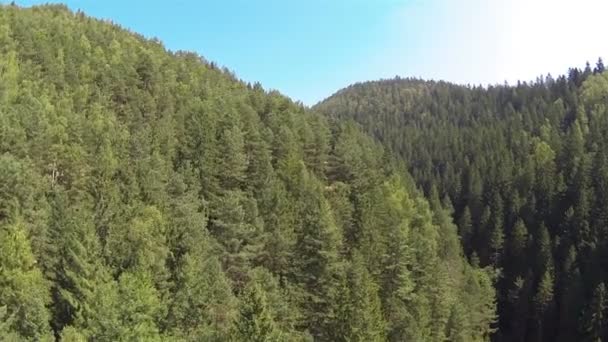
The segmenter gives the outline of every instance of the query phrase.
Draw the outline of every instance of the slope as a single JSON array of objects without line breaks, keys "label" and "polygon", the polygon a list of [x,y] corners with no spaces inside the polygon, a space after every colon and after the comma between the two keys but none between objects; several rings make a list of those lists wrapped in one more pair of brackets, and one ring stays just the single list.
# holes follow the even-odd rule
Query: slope
[{"label": "slope", "polygon": [[402,168],[352,123],[329,124],[326,119],[276,92],[265,92],[260,86],[247,84],[193,53],[166,51],[160,42],[144,38],[112,24],[69,11],[65,6],[44,6],[25,9],[13,5],[0,7],[0,246],[0,336],[10,340],[121,341],[125,340],[168,341],[295,341],[300,340],[337,341],[427,340],[482,341],[489,336],[495,308],[491,271],[467,264],[457,239],[448,201],[425,201]]},{"label": "slope", "polygon": [[500,325],[495,341],[567,341],[606,338],[605,315],[605,294],[608,214],[606,151],[608,75],[600,58],[595,68],[570,69],[566,76],[538,78],[535,82],[482,88],[411,79],[396,79],[356,84],[341,91],[314,107],[332,118],[356,120],[367,131],[405,161],[415,181],[427,195],[437,193],[450,199],[454,206],[453,218],[458,224],[460,239],[469,258],[501,271],[497,284]]}]

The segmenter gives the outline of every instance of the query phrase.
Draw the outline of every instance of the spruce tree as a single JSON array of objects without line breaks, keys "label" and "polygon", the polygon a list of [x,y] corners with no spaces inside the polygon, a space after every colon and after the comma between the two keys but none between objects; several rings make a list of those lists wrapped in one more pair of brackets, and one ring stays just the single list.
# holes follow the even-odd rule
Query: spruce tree
[{"label": "spruce tree", "polygon": [[17,218],[15,222],[1,224],[0,229],[0,282],[0,305],[3,309],[4,315],[3,329],[8,332],[10,336],[16,336],[20,339],[26,339],[48,341],[52,340],[49,322],[51,317],[46,307],[50,302],[48,283],[43,277],[34,257],[22,222]]},{"label": "spruce tree", "polygon": [[601,283],[593,290],[593,295],[589,304],[585,311],[583,318],[583,327],[586,340],[592,342],[602,342],[606,337],[606,318],[605,318],[607,306],[608,306],[605,284]]},{"label": "spruce tree", "polygon": [[282,335],[274,320],[271,312],[263,289],[255,283],[247,287],[241,297],[239,308],[239,313],[236,319],[232,336],[233,341],[255,341],[253,342],[280,341],[283,339]]},{"label": "spruce tree", "polygon": [[332,331],[332,340],[337,341],[386,341],[385,333],[386,323],[384,320],[380,299],[378,293],[378,287],[365,267],[361,256],[356,252],[353,257],[353,261],[349,263],[343,276],[341,286],[337,298],[337,302],[336,317]]}]

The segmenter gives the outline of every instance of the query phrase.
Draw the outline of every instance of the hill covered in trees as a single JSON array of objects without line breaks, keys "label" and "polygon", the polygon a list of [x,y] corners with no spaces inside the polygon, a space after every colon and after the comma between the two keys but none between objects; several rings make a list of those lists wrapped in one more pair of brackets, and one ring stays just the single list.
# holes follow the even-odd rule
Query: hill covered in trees
[{"label": "hill covered in trees", "polygon": [[[72,12],[62,6],[45,6],[23,9],[13,6],[0,6],[0,339],[12,341],[301,341],[488,341],[495,319],[494,270],[466,261],[451,216],[463,216],[458,200],[455,214],[443,186],[427,202],[404,168],[352,122],[329,123],[326,118],[277,93],[246,83],[193,53],[167,51],[160,42],[144,38],[112,24]],[[550,141],[541,145],[540,152],[550,153]],[[576,223],[580,210],[574,207],[571,221]],[[471,207],[472,218],[477,219],[477,207]],[[555,233],[545,238],[555,244]],[[547,170],[553,160],[546,156]]]},{"label": "hill covered in trees", "polygon": [[339,120],[352,119],[403,160],[417,185],[430,197],[446,198],[454,209],[452,213],[465,251],[471,262],[499,270],[497,283],[499,326],[494,339],[500,341],[608,341],[606,313],[608,302],[606,291],[608,259],[608,91],[608,76],[600,59],[595,67],[573,68],[564,76],[538,78],[535,82],[489,87],[461,86],[443,82],[430,82],[414,79],[396,79],[356,84],[344,89],[317,105],[315,109]]}]

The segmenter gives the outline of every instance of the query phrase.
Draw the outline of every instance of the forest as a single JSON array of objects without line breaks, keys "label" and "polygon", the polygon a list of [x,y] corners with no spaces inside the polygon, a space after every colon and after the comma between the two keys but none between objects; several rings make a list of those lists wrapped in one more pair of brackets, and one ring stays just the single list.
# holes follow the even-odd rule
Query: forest
[{"label": "forest", "polygon": [[529,342],[608,341],[608,76],[602,60],[530,82],[481,86],[400,77],[352,84],[311,107],[237,77],[232,71],[193,52],[168,50],[159,39],[147,38],[107,20],[96,19],[62,5],[22,7],[0,4],[0,341],[351,341]]},{"label": "forest", "polygon": [[400,156],[416,185],[429,199],[442,197],[444,203],[450,203],[451,220],[456,223],[463,250],[471,265],[494,269],[498,321],[493,341],[607,341],[607,295],[606,290],[608,259],[608,116],[608,77],[601,58],[593,68],[588,62],[584,69],[572,68],[562,77],[544,76],[532,81],[486,87],[453,85],[449,83],[399,78],[355,84],[338,92],[314,107],[334,120],[353,120],[396,156]]},{"label": "forest", "polygon": [[[366,125],[349,119],[340,121],[260,86],[239,80],[233,73],[191,52],[167,50],[158,39],[148,39],[106,20],[97,20],[58,4],[24,8],[0,5],[0,341],[489,341],[500,329],[497,313],[513,315],[513,309],[507,309],[503,289],[514,289],[510,280],[522,278],[518,306],[533,302],[525,296],[534,296],[547,315],[544,326],[555,324],[560,296],[589,298],[585,310],[602,307],[604,290],[598,264],[603,246],[597,242],[598,213],[592,179],[576,177],[588,163],[603,163],[600,144],[601,127],[595,118],[603,109],[600,76],[589,77],[584,86],[567,81],[562,111],[571,117],[571,100],[585,117],[558,128],[547,122],[546,135],[531,136],[520,144],[537,145],[539,160],[525,176],[547,175],[543,183],[526,178],[513,197],[495,195],[502,201],[500,221],[496,206],[488,207],[487,223],[477,225],[489,186],[478,173],[483,161],[488,168],[496,153],[470,163],[471,191],[467,191],[471,224],[463,249],[457,230],[463,228],[462,195],[454,196],[453,184],[431,172],[437,166],[411,168],[421,162],[406,153],[398,154],[365,133]],[[521,251],[511,250],[514,267],[499,271],[507,256],[492,248],[495,263],[481,247],[486,226],[502,224],[507,233],[514,213],[523,236]],[[425,134],[438,127],[438,114],[466,107],[450,98],[453,92],[472,106],[473,90],[443,85],[442,98],[419,97],[430,100]],[[525,107],[501,114],[512,121],[480,121],[463,112],[463,123],[472,118],[484,137],[508,132]],[[567,196],[586,196],[585,208],[576,205],[569,212],[567,228],[547,219],[549,205],[580,203]],[[549,88],[509,89],[509,101],[522,101],[539,92],[535,110],[555,95]],[[509,200],[529,193],[551,197],[536,197],[534,209],[524,197],[516,214]],[[520,259],[536,250],[527,242],[543,245],[533,269]],[[584,222],[589,223],[575,236],[558,235],[557,228],[572,231]],[[565,134],[576,150],[558,150]],[[444,139],[463,137],[455,127]],[[528,158],[523,149],[508,162]],[[536,291],[538,274],[542,274],[544,290]],[[561,295],[568,285],[586,284]],[[444,141],[429,140],[428,149]],[[557,121],[561,112],[547,118]],[[444,175],[457,178],[454,170]],[[553,192],[540,192],[543,185]],[[504,246],[512,243],[509,233]]]}]

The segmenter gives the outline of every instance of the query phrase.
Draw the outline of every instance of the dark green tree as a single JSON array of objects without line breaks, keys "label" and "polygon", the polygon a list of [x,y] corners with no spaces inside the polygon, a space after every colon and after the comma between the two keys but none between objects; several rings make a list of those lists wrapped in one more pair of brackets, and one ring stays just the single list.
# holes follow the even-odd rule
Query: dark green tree
[{"label": "dark green tree", "polygon": [[604,340],[606,336],[606,326],[605,317],[607,305],[606,298],[606,289],[604,284],[600,283],[595,289],[589,305],[585,310],[582,323],[586,340],[595,342]]},{"label": "dark green tree", "polygon": [[239,313],[236,319],[234,331],[231,338],[236,341],[280,341],[284,339],[277,325],[274,321],[263,289],[254,282],[246,288],[241,298],[241,302],[239,306]]}]

